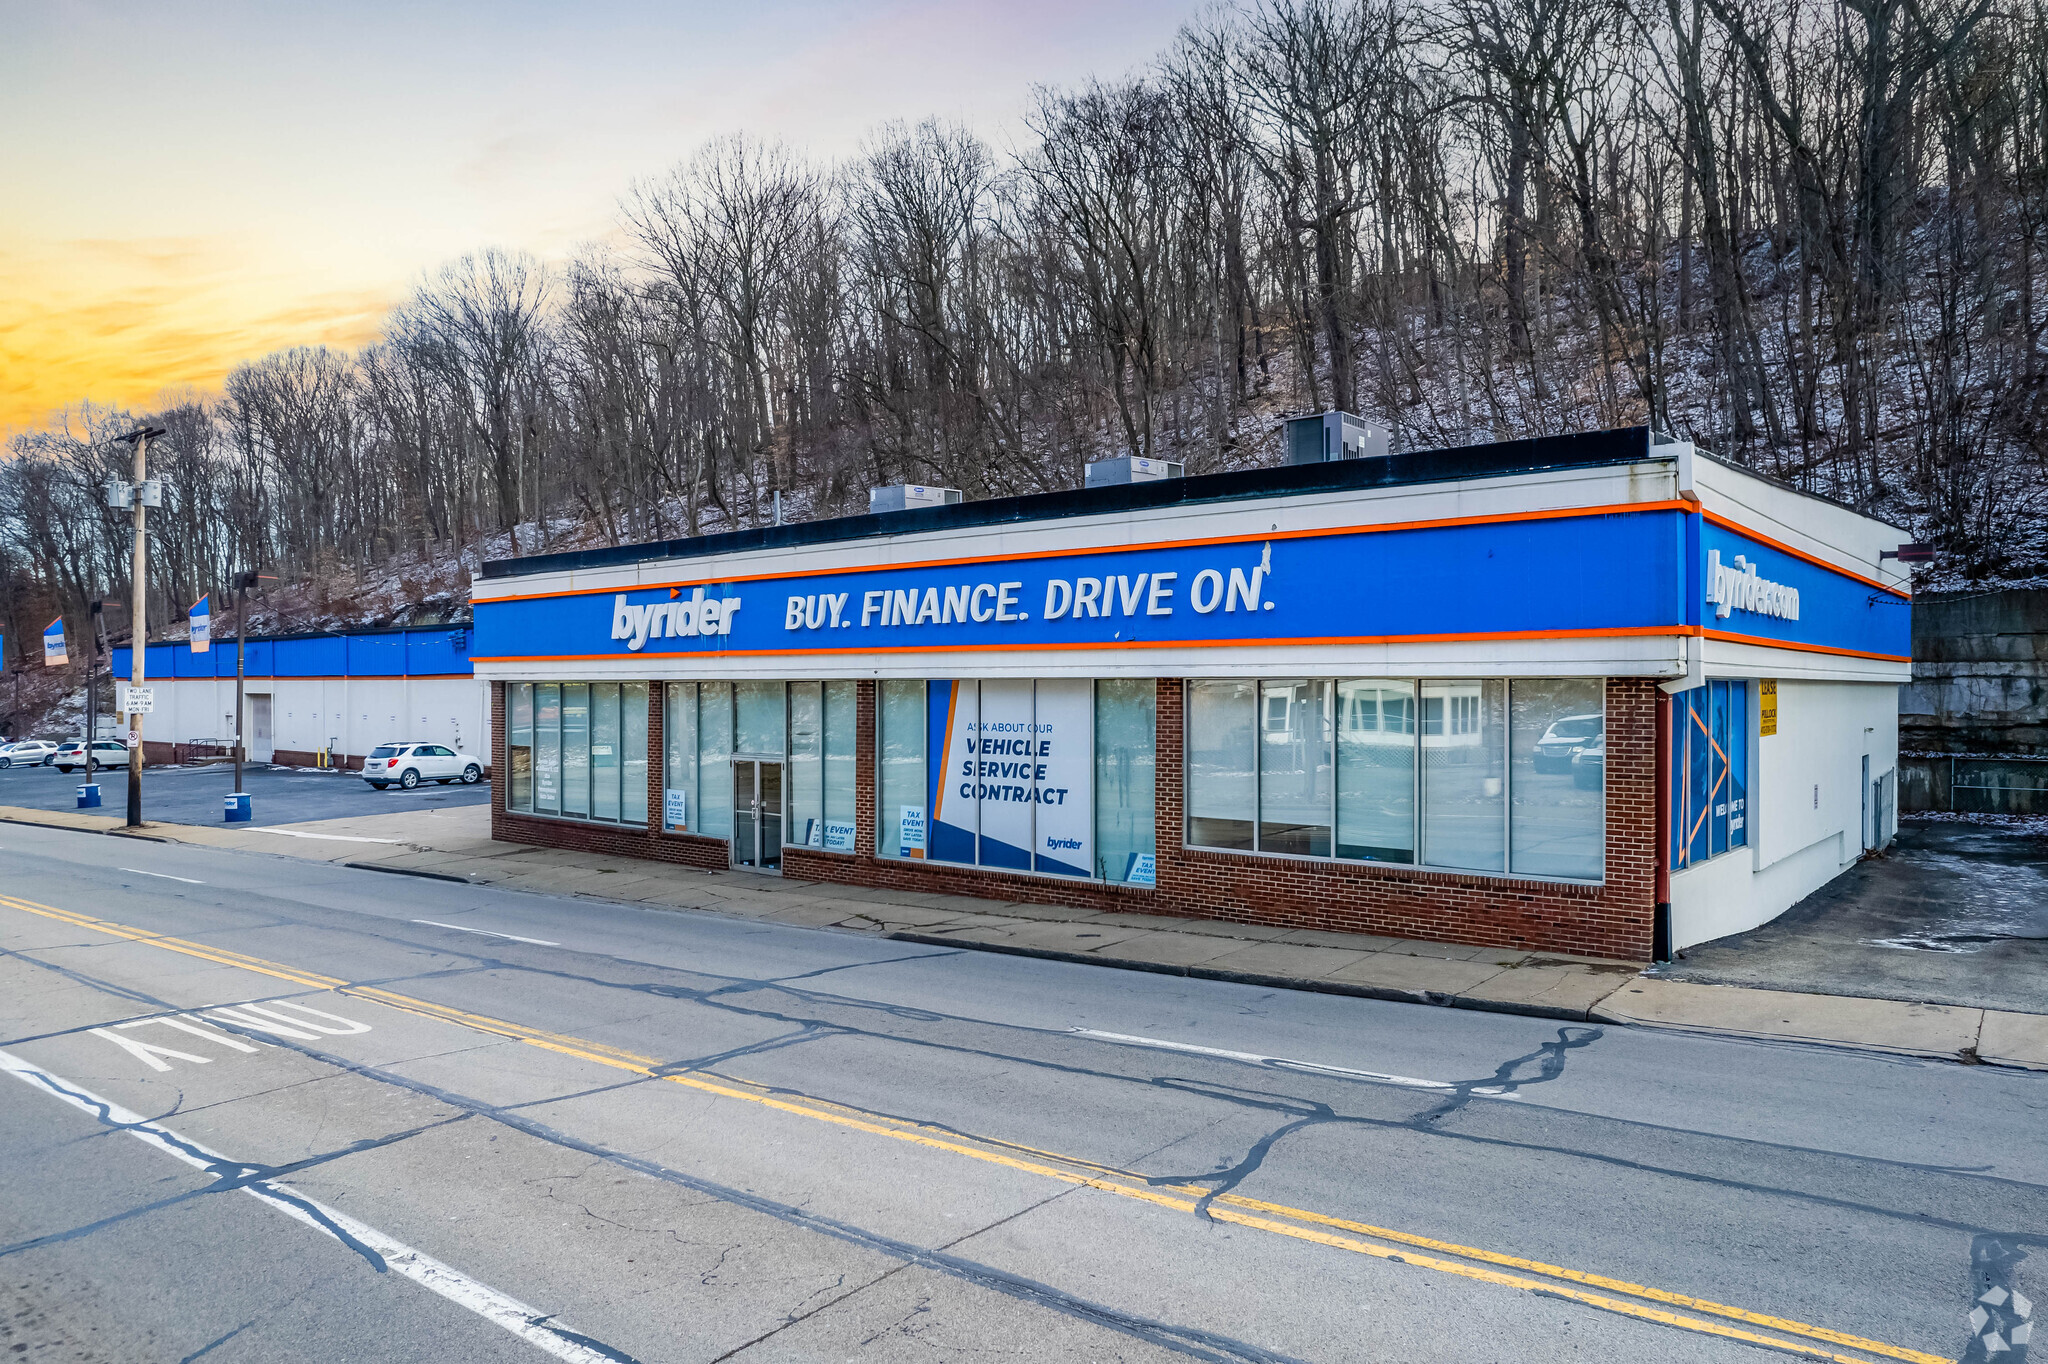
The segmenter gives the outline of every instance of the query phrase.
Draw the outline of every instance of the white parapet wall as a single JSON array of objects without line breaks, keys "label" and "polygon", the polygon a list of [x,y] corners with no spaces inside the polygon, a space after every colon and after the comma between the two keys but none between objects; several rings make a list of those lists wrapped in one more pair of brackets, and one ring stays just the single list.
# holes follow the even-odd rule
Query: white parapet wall
[{"label": "white parapet wall", "polygon": [[[249,747],[251,759],[310,764],[315,754],[326,750],[353,767],[373,746],[390,740],[445,743],[489,762],[489,686],[475,677],[250,678],[245,685]],[[157,707],[144,724],[149,743],[190,745],[229,741],[233,733],[235,682],[233,678],[153,680]]]}]

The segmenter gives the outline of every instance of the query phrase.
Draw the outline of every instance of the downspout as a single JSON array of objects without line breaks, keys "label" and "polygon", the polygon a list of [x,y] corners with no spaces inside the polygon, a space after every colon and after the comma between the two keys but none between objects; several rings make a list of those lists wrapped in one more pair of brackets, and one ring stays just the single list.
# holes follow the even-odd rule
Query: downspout
[{"label": "downspout", "polygon": [[1656,698],[1655,725],[1655,787],[1653,798],[1656,847],[1653,921],[1652,928],[1652,959],[1654,963],[1668,963],[1672,958],[1671,883],[1672,697],[1660,690]]}]

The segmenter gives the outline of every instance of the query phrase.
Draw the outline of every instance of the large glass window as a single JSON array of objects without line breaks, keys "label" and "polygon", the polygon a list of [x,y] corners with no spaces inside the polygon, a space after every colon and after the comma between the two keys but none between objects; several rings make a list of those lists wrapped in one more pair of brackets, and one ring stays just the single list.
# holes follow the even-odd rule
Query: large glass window
[{"label": "large glass window", "polygon": [[789,821],[785,842],[798,846],[820,848],[824,847],[823,782],[823,690],[821,682],[793,682],[788,685],[788,741],[787,778]]},{"label": "large glass window", "polygon": [[736,753],[770,757],[783,754],[785,747],[785,686],[784,682],[749,680],[733,684],[736,695],[736,728],[732,751]]},{"label": "large glass window", "polygon": [[1593,880],[1605,875],[1604,680],[1517,680],[1511,686],[1506,679],[1409,680],[1360,678],[1189,682],[1186,711],[1188,845],[1284,855],[1413,863],[1449,869]]},{"label": "large glass window", "polygon": [[508,810],[531,812],[533,806],[532,750],[533,736],[533,687],[531,683],[511,683],[507,688],[508,733],[507,739],[508,791]]},{"label": "large glass window", "polygon": [[1505,684],[1499,679],[1422,682],[1422,860],[1430,866],[1487,871],[1506,871],[1506,765]]},{"label": "large glass window", "polygon": [[649,707],[649,684],[645,682],[628,682],[622,686],[621,760],[620,769],[621,795],[621,822],[645,826],[648,821]]},{"label": "large glass window", "polygon": [[836,680],[823,683],[824,816],[825,825],[823,846],[829,851],[853,852],[855,848],[856,816],[856,684],[850,680]]},{"label": "large glass window", "polygon": [[1154,806],[1156,762],[1156,687],[1151,679],[1102,680],[1095,684],[1095,843],[1097,875],[1107,881],[1156,884]]},{"label": "large glass window", "polygon": [[595,820],[618,821],[620,808],[619,771],[621,758],[620,713],[620,689],[618,683],[595,683],[591,688],[590,781],[591,802],[590,813]]},{"label": "large glass window", "polygon": [[1266,682],[1261,684],[1259,735],[1259,847],[1262,851],[1327,858],[1331,851],[1333,755],[1328,683],[1321,680]]},{"label": "large glass window", "polygon": [[693,830],[698,811],[696,796],[698,744],[698,683],[669,683],[665,690],[663,828],[677,832]]},{"label": "large glass window", "polygon": [[734,690],[730,682],[706,682],[699,685],[698,736],[698,797],[694,831],[711,837],[730,838],[732,830],[734,779],[732,764],[734,722],[733,718]]},{"label": "large glass window", "polygon": [[1750,726],[1749,684],[1745,681],[1711,681],[1705,685],[1672,695],[1671,809],[1672,823],[1671,869],[1680,870],[1724,852],[1748,846],[1747,761]]},{"label": "large glass window", "polygon": [[1414,861],[1416,753],[1415,687],[1412,681],[1383,679],[1340,680],[1335,684],[1337,728],[1336,854],[1341,857],[1408,863]]},{"label": "large glass window", "polygon": [[517,683],[508,685],[508,759],[515,777],[508,785],[508,809],[583,819],[644,824],[647,818],[648,683]]},{"label": "large glass window", "polygon": [[878,684],[877,856],[919,858],[925,856],[926,728],[925,684],[919,680],[883,680]]},{"label": "large glass window", "polygon": [[1191,681],[1187,691],[1186,797],[1188,816],[1188,842],[1193,845],[1227,849],[1253,850],[1257,812],[1257,773],[1255,748],[1257,684],[1249,681]]},{"label": "large glass window", "polygon": [[557,683],[544,683],[535,686],[535,777],[534,808],[536,813],[556,814],[561,812],[561,686]]},{"label": "large glass window", "polygon": [[1604,870],[1605,804],[1604,762],[1605,750],[1604,682],[1599,679],[1516,679],[1511,684],[1511,862],[1514,873],[1545,877],[1597,879]]}]

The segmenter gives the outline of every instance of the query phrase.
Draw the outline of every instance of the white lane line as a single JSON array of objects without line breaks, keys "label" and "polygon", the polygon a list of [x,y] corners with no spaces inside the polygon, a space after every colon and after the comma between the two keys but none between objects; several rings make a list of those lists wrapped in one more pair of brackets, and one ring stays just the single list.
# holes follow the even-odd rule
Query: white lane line
[{"label": "white lane line", "polygon": [[[1333,1066],[1287,1058],[1207,1047],[1161,1039],[1079,1028],[1069,1029],[1076,1035],[1128,1045],[1228,1059],[1267,1067],[1361,1079],[1379,1083],[1444,1092],[1453,1092],[1457,1087],[1450,1082]],[[1472,1089],[1473,1095],[1516,1100],[1520,1095],[1494,1086]]]},{"label": "white lane line", "polygon": [[138,869],[122,867],[118,870],[129,873],[174,880],[190,884],[205,884],[204,881],[161,873]]},{"label": "white lane line", "polygon": [[526,937],[433,921],[415,919],[411,923],[440,927],[447,929],[536,945],[555,946],[562,945],[557,942]]},{"label": "white lane line", "polygon": [[360,843],[400,845],[404,840],[356,836],[330,835],[288,830],[280,828],[256,826],[245,831],[263,833],[282,836],[330,841],[342,841]]},{"label": "white lane line", "polygon": [[[240,1185],[240,1190],[288,1216],[356,1249],[367,1248],[383,1260],[387,1268],[501,1327],[556,1358],[578,1364],[612,1364],[620,1355],[581,1344],[566,1327],[555,1329],[545,1323],[559,1320],[469,1277],[378,1230],[275,1180],[254,1180]],[[0,1069],[109,1125],[126,1130],[138,1140],[197,1169],[229,1178],[248,1168],[5,1051],[0,1051]]]}]

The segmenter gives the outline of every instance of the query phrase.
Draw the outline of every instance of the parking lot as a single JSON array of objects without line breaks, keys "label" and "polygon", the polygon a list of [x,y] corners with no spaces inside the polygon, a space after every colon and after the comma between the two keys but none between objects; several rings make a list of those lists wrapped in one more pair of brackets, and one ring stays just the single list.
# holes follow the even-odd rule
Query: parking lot
[{"label": "parking lot", "polygon": [[[270,825],[486,803],[492,790],[488,781],[473,786],[424,784],[410,793],[395,786],[377,792],[355,774],[325,773],[257,764],[245,766],[243,788],[252,796],[253,824]],[[224,797],[234,789],[233,767],[226,763],[199,767],[150,767],[143,776],[144,820],[154,822],[222,824]],[[0,805],[52,810],[74,810],[83,770],[66,775],[53,768],[15,768],[0,770]],[[101,813],[120,814],[126,809],[127,773],[124,769],[96,774],[103,802]]]}]

